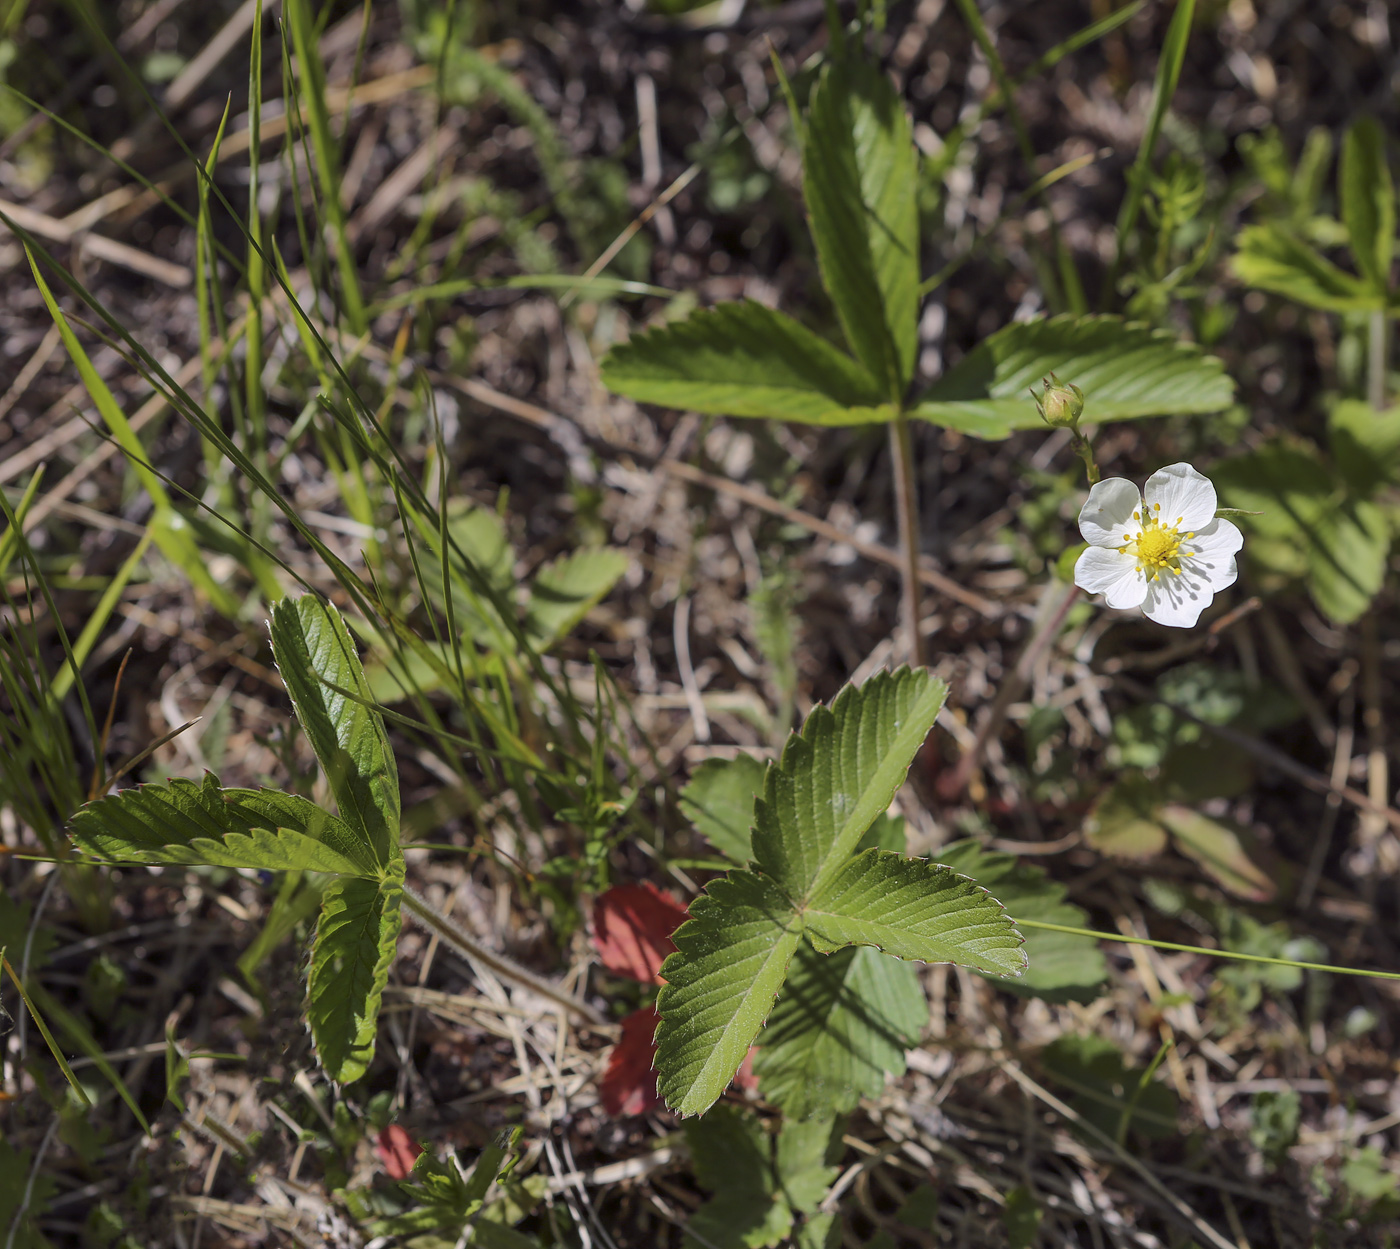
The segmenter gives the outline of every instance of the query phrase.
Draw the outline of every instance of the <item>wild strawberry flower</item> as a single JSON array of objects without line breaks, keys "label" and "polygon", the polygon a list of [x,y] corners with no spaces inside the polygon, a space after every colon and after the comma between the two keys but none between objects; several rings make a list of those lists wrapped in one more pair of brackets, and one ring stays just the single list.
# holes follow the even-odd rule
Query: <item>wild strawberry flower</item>
[{"label": "wild strawberry flower", "polygon": [[1106,478],[1093,486],[1079,516],[1080,531],[1089,545],[1075,565],[1075,584],[1090,594],[1103,594],[1107,606],[1118,609],[1141,607],[1148,618],[1166,626],[1193,627],[1216,593],[1233,584],[1237,577],[1236,557],[1244,538],[1234,523],[1216,516],[1217,496],[1211,481],[1184,462],[1162,468],[1149,478],[1140,496],[1133,483],[1123,478]]}]

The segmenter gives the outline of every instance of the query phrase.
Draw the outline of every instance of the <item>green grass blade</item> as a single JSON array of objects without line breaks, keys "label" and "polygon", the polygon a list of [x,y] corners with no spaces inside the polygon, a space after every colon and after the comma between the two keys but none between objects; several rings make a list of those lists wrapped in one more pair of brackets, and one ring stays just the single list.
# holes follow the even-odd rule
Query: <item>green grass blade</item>
[{"label": "green grass blade", "polygon": [[[309,594],[277,603],[272,615],[273,655],[295,708],[299,722],[315,752],[345,822],[350,825],[372,851],[376,863],[386,869],[403,858],[398,847],[400,812],[398,774],[382,718],[371,706],[372,697],[355,646],[338,611]],[[355,692],[360,698],[355,701],[331,689],[326,682]]]},{"label": "green grass blade", "polygon": [[5,950],[0,947],[0,964],[9,975],[31,1017],[34,1021],[46,1045],[57,1062],[65,1078],[84,1105],[91,1107],[92,1103],[85,1090],[77,1079],[64,1055],[58,1047],[43,1015],[5,955]]},{"label": "green grass blade", "polygon": [[353,333],[360,334],[366,330],[367,320],[352,248],[348,236],[344,212],[341,202],[338,148],[332,135],[326,100],[325,71],[317,44],[308,0],[285,0],[284,13],[301,70],[300,83],[307,106],[309,127],[318,178],[321,186],[323,208],[336,242],[336,255],[347,319]]},{"label": "green grass blade", "polygon": [[1146,190],[1154,150],[1165,117],[1175,93],[1185,56],[1195,12],[1196,0],[1178,0],[1160,56],[1148,119],[1134,165],[1129,174],[1127,189],[1115,226],[1115,253],[1105,277],[1100,304],[1106,308],[1114,299],[1118,274],[1126,244],[1136,223]]}]

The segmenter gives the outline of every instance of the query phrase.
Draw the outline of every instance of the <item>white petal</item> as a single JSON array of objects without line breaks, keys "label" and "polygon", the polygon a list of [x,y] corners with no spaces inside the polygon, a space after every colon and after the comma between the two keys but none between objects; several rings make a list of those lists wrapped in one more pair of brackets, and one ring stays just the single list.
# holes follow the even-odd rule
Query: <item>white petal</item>
[{"label": "white petal", "polygon": [[1243,545],[1243,535],[1233,523],[1224,519],[1215,519],[1207,526],[1197,532],[1194,538],[1183,542],[1181,550],[1182,576],[1208,584],[1211,590],[1217,592],[1234,583],[1238,574],[1235,555]]},{"label": "white petal", "polygon": [[1213,599],[1216,587],[1192,571],[1183,561],[1181,574],[1165,571],[1149,584],[1143,604],[1144,614],[1156,623],[1169,626],[1189,628],[1195,625],[1200,615]]},{"label": "white petal", "polygon": [[1187,463],[1177,463],[1159,470],[1148,479],[1143,491],[1145,502],[1153,517],[1167,527],[1176,526],[1184,531],[1204,529],[1213,518],[1217,507],[1216,492],[1212,483]]},{"label": "white petal", "polygon": [[1118,609],[1126,609],[1141,606],[1147,589],[1147,582],[1135,558],[1120,551],[1091,546],[1080,555],[1075,567],[1075,584],[1090,594],[1103,593],[1107,606]]},{"label": "white petal", "polygon": [[1133,520],[1133,512],[1141,510],[1142,498],[1133,483],[1123,478],[1107,478],[1093,485],[1079,516],[1079,526],[1084,539],[1094,547],[1119,547],[1126,541],[1125,534],[1132,533],[1135,537],[1142,525]]}]

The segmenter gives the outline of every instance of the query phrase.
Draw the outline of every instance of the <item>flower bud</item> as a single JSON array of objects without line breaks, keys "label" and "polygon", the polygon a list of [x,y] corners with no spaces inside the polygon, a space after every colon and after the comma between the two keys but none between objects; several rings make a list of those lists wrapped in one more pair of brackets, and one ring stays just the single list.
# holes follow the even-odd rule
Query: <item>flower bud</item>
[{"label": "flower bud", "polygon": [[1081,389],[1072,384],[1062,384],[1053,373],[1043,380],[1044,389],[1043,394],[1035,399],[1040,414],[1048,425],[1058,428],[1075,428],[1083,410],[1085,398]]}]

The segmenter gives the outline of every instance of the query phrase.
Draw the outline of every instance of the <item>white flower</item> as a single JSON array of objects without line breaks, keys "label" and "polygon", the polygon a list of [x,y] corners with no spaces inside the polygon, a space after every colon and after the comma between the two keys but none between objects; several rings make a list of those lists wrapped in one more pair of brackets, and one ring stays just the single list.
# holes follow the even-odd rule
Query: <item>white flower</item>
[{"label": "white flower", "polygon": [[1180,463],[1163,468],[1149,477],[1141,497],[1132,482],[1122,478],[1104,479],[1093,486],[1078,519],[1082,535],[1089,544],[1075,565],[1075,583],[1088,593],[1103,593],[1107,606],[1118,609],[1141,607],[1148,618],[1162,625],[1192,627],[1217,592],[1233,584],[1237,576],[1235,554],[1243,545],[1243,536],[1233,523],[1216,517],[1217,499],[1212,483],[1188,464]]}]

